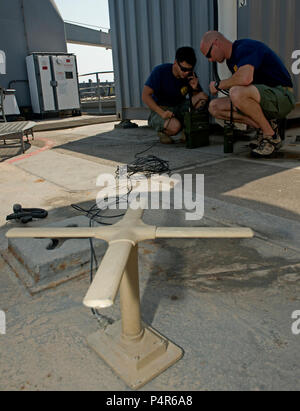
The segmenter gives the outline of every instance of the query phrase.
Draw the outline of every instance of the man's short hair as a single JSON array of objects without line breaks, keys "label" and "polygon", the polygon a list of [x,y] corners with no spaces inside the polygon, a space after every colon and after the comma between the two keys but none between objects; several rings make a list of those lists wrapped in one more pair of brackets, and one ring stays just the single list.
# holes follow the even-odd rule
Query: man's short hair
[{"label": "man's short hair", "polygon": [[193,68],[196,64],[197,60],[194,49],[190,47],[182,47],[178,49],[176,53],[176,61],[178,61],[180,63],[185,61],[187,63],[193,66]]}]

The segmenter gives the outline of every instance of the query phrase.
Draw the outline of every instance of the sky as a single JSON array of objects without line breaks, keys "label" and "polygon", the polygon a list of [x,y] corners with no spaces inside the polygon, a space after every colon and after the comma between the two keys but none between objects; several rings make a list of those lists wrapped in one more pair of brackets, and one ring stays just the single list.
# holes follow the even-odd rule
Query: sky
[{"label": "sky", "polygon": [[[54,0],[61,15],[64,20],[80,23],[83,25],[97,26],[96,29],[102,28],[102,30],[110,28],[108,0]],[[68,52],[73,53],[77,56],[78,74],[84,74],[99,71],[113,71],[112,51],[104,48],[72,44],[67,43]],[[102,75],[99,81],[113,81],[113,75]],[[89,77],[83,77],[81,81],[87,81]],[[96,77],[90,77],[94,79]]]}]

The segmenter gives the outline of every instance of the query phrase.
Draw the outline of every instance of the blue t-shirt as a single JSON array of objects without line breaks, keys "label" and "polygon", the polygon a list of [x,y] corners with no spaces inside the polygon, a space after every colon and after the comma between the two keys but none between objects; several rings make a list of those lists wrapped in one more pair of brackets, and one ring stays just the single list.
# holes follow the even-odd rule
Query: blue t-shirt
[{"label": "blue t-shirt", "polygon": [[281,60],[276,53],[263,43],[261,42],[249,39],[234,41],[233,46],[232,56],[227,62],[228,67],[233,74],[242,66],[247,65],[251,65],[255,67],[253,84],[263,84],[272,87],[280,86],[289,87],[293,87],[291,76]]},{"label": "blue t-shirt", "polygon": [[163,64],[154,68],[150,76],[145,84],[147,86],[154,90],[153,98],[158,105],[163,106],[176,106],[184,101],[188,92],[188,81],[185,79],[177,79],[172,72],[173,64]]}]

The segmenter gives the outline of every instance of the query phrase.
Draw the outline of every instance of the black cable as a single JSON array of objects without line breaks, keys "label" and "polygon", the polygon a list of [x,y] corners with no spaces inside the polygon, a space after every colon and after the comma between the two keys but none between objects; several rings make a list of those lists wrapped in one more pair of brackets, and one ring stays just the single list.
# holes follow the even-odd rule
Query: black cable
[{"label": "black cable", "polygon": [[[123,214],[110,216],[102,215],[100,213],[105,210],[99,209],[97,204],[95,204],[88,210],[86,210],[79,206],[75,204],[72,204],[71,207],[83,214],[85,214],[90,220],[91,221],[95,221],[99,224],[104,225],[111,225],[111,224],[101,221],[98,220],[98,218],[105,219],[109,219],[116,218],[124,216],[124,212]],[[93,213],[92,212],[97,206],[97,211]]]},{"label": "black cable", "polygon": [[169,174],[171,171],[169,165],[169,161],[164,160],[154,155],[142,156],[141,155],[153,148],[157,144],[156,142],[145,150],[136,154],[135,155],[136,160],[131,163],[124,166],[118,167],[116,171],[116,178],[119,179],[123,176],[123,172],[125,168],[126,172],[127,181],[131,179],[134,175],[139,174],[144,174],[146,178],[150,178],[153,175],[167,173]]},{"label": "black cable", "polygon": [[[153,176],[151,175],[166,173],[170,174],[169,162],[161,159],[153,155],[149,155],[143,158],[141,155],[153,148],[157,144],[156,142],[145,150],[136,154],[135,155],[136,160],[132,163],[126,166],[117,167],[115,174],[117,180],[124,176],[127,182],[127,193],[122,196],[116,196],[115,205],[119,205],[124,198],[128,204],[128,198],[133,188],[132,181],[132,177],[137,174],[144,174],[147,178]],[[89,227],[92,227],[94,222],[103,225],[113,225],[102,220],[123,217],[125,213],[109,216],[103,214],[104,209],[99,208],[99,204],[92,205],[89,209],[85,209],[78,205],[72,203],[71,207],[83,214],[85,214],[89,219]],[[98,263],[93,242],[93,238],[89,238],[90,246],[90,281],[92,284],[93,279],[94,263],[96,271],[98,270]],[[101,314],[96,310],[92,308],[91,311],[98,321],[104,319],[110,324],[114,321]],[[124,168],[126,168],[126,174],[123,173]]]},{"label": "black cable", "polygon": [[170,117],[168,122],[166,126],[164,127],[163,131],[165,134],[165,132],[168,128],[169,125],[171,121],[175,116],[174,117],[174,112],[172,116],[173,117]]},{"label": "black cable", "polygon": [[[71,207],[80,212],[86,215],[89,219],[89,227],[93,227],[93,223],[96,221],[98,224],[105,225],[112,225],[98,220],[98,218],[114,218],[123,216],[124,214],[116,216],[105,216],[99,214],[104,210],[99,209],[97,204],[95,204],[89,209],[85,209],[75,204],[72,204]],[[93,279],[94,263],[95,265],[95,271],[97,271],[99,266],[93,242],[93,238],[89,238],[90,248],[90,283],[92,283]],[[112,324],[113,320],[98,312],[98,310],[91,308],[92,313],[99,322],[104,319],[106,321],[110,324]]]},{"label": "black cable", "polygon": [[[217,88],[217,90],[230,99],[231,106],[230,109],[230,119],[229,124],[231,128],[234,128],[234,117],[233,119],[234,109],[233,104],[230,98],[230,94],[229,90],[223,90],[219,88]],[[221,81],[221,80],[218,73],[217,67],[217,63],[215,61],[213,64],[214,79],[215,77],[216,82],[220,83]],[[225,124],[228,124],[228,121],[225,121]]]},{"label": "black cable", "polygon": [[[142,157],[138,158],[132,163],[127,165],[127,176],[130,180],[130,178],[137,174],[144,174],[148,179],[153,175],[166,173],[170,173],[169,162],[161,159],[153,155],[149,155],[146,157]],[[120,170],[117,170],[117,179],[121,175],[119,174]]]},{"label": "black cable", "polygon": [[145,150],[136,154],[135,153],[135,158],[139,157],[142,153],[143,154],[151,149],[156,145],[159,143],[157,142],[154,143],[149,147]]}]

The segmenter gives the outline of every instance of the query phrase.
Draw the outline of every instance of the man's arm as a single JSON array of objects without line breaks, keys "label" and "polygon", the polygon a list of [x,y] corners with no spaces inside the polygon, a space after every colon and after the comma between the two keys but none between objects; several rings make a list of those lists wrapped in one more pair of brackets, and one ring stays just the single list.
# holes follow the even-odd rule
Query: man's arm
[{"label": "man's arm", "polygon": [[[254,66],[250,65],[247,65],[240,67],[236,73],[234,73],[232,77],[228,79],[224,80],[222,80],[219,84],[219,89],[225,90],[229,90],[231,88],[235,86],[248,86],[252,84],[253,83],[254,75],[254,70],[255,70]],[[213,94],[217,94],[217,90],[214,86],[215,83],[213,82],[210,87]]]},{"label": "man's arm", "polygon": [[153,98],[154,90],[150,88],[151,87],[145,85],[143,91],[142,96],[142,100],[150,109],[151,110],[155,112],[161,117],[164,119],[172,118],[173,117],[173,113],[169,111],[165,111],[159,107],[159,105],[155,102]]}]

